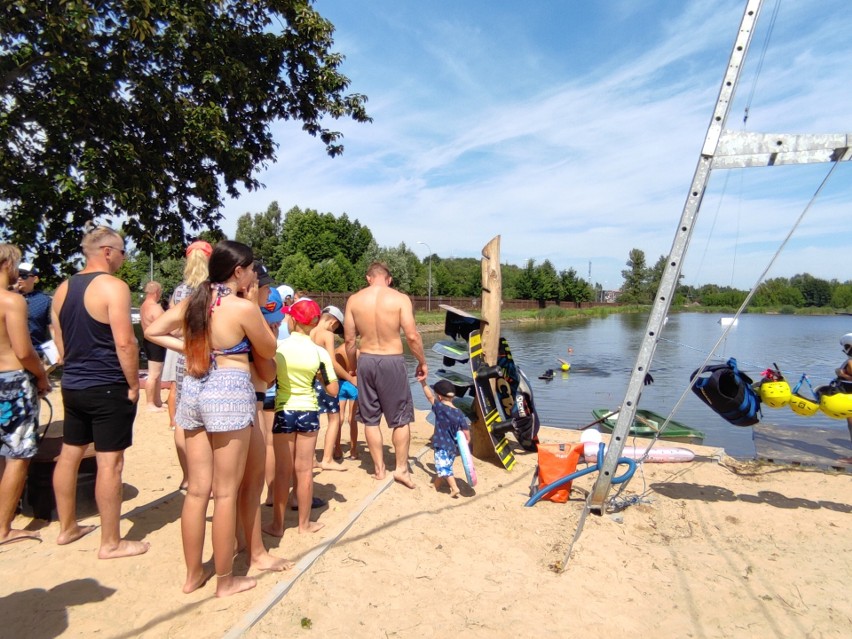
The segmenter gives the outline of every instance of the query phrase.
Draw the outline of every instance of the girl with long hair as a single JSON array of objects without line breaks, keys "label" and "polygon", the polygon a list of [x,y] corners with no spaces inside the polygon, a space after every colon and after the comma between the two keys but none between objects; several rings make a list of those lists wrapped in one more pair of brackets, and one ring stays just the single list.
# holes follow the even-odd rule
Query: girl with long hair
[{"label": "girl with long hair", "polygon": [[[181,527],[187,572],[183,592],[191,592],[202,586],[211,575],[205,571],[202,561],[207,509],[212,489],[214,504],[212,534],[217,596],[226,596],[253,588],[256,584],[254,578],[233,576],[233,565],[238,493],[244,473],[252,426],[256,418],[255,393],[250,374],[249,352],[267,360],[275,355],[276,340],[263,317],[257,302],[257,285],[251,248],[238,242],[224,241],[217,244],[210,257],[208,278],[197,287],[189,298],[157,319],[146,331],[146,338],[165,347],[183,351],[186,359],[186,372],[176,414],[177,425],[185,431],[187,460],[189,472],[187,493],[181,516]],[[170,335],[177,329],[183,329],[183,341]]]}]

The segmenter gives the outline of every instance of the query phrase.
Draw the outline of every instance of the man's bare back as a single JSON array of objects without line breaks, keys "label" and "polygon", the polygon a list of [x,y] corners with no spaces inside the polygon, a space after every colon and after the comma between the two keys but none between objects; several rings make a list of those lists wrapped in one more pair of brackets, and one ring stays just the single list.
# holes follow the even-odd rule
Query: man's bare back
[{"label": "man's bare back", "polygon": [[407,296],[389,287],[370,286],[351,296],[347,303],[347,311],[351,311],[357,332],[361,336],[360,349],[363,353],[378,354],[401,354],[403,351],[400,333],[402,326],[402,317],[405,306],[411,307]]}]

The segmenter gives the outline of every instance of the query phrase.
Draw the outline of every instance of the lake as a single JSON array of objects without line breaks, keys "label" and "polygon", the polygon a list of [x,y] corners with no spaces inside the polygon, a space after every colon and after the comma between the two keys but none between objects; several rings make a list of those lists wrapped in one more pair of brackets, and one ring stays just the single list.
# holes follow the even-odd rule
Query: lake
[{"label": "lake", "polygon": [[[614,408],[621,404],[647,321],[647,314],[616,314],[603,318],[580,319],[567,324],[539,322],[504,326],[502,333],[508,340],[516,362],[530,378],[539,415],[543,425],[565,428],[577,428],[593,421],[591,410],[597,407]],[[735,356],[741,369],[757,381],[762,371],[777,364],[792,387],[805,372],[815,387],[829,382],[845,358],[838,343],[841,335],[852,331],[852,316],[747,315],[742,316],[719,348],[711,365]],[[650,371],[656,381],[643,391],[639,407],[668,415],[688,386],[690,375],[703,361],[723,332],[719,315],[696,313],[671,314],[662,332]],[[735,427],[718,416],[689,391],[673,418],[706,432],[705,445],[722,447],[732,456],[753,457],[752,428]],[[762,423],[805,428],[816,425],[838,430],[839,436],[848,438],[846,422],[829,418],[820,412],[811,417],[801,417],[788,408],[774,409],[764,406]],[[446,336],[428,333],[423,335],[430,372],[430,384],[435,382],[434,371],[443,367],[442,358],[431,350],[432,344]],[[418,383],[413,382],[412,390],[417,408],[429,409]],[[571,362],[571,372],[561,373],[557,357]],[[548,368],[557,373],[550,382],[537,379]],[[413,373],[415,361],[411,358],[409,370]],[[803,384],[803,394],[808,395],[808,388]]]}]

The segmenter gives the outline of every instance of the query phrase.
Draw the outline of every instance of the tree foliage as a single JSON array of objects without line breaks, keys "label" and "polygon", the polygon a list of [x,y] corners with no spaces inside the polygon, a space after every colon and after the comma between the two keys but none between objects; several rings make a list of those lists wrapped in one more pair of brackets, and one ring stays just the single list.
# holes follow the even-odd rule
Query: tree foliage
[{"label": "tree foliage", "polygon": [[635,248],[630,251],[627,263],[628,269],[622,270],[621,273],[624,280],[619,298],[619,302],[630,303],[647,303],[647,272],[645,254],[642,250]]},{"label": "tree foliage", "polygon": [[147,253],[155,243],[166,241],[175,255],[185,244],[187,227],[193,233],[218,226],[223,189],[231,198],[260,186],[255,171],[275,159],[276,146],[269,125],[278,119],[300,121],[304,131],[320,139],[331,157],[342,152],[341,134],[325,127],[330,117],[369,121],[363,95],[346,93],[350,81],[338,71],[344,56],[332,51],[334,27],[311,7],[311,0],[219,0],[66,1],[8,0],[0,10],[0,189],[5,205],[0,237],[37,254],[37,264],[47,272],[52,255],[69,256],[77,252],[83,226],[88,221],[122,223],[128,238]]}]

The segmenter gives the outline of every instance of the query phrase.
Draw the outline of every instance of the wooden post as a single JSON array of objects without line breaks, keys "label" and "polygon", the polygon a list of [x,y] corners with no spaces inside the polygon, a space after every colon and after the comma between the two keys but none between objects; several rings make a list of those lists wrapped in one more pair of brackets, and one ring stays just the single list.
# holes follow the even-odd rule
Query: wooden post
[{"label": "wooden post", "polygon": [[[500,317],[502,301],[502,281],[500,263],[500,235],[491,239],[482,250],[481,271],[482,292],[481,315],[483,321],[481,327],[483,352],[487,365],[496,365],[500,335]],[[495,451],[477,403],[477,421],[471,425],[471,434],[472,454],[479,459],[502,465]],[[489,383],[493,386],[493,379]]]}]

